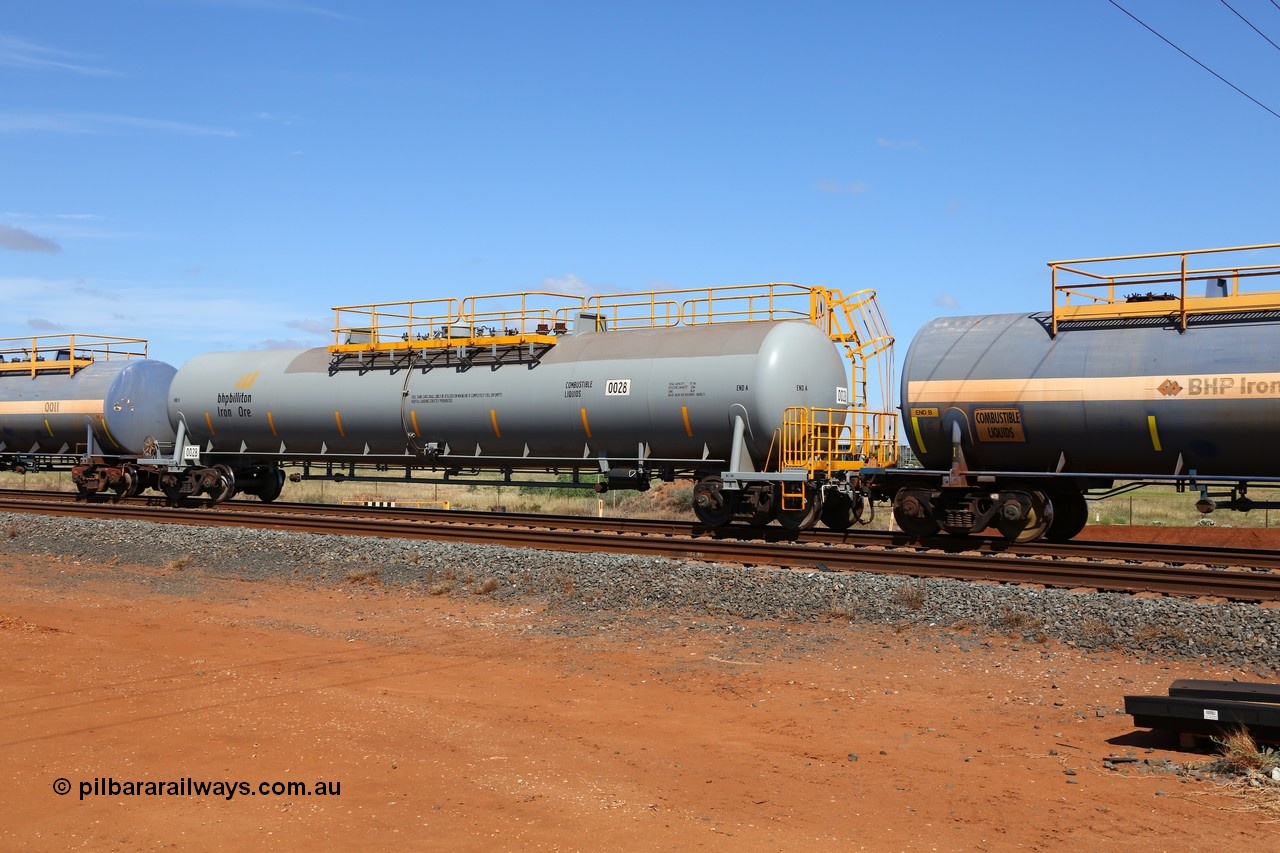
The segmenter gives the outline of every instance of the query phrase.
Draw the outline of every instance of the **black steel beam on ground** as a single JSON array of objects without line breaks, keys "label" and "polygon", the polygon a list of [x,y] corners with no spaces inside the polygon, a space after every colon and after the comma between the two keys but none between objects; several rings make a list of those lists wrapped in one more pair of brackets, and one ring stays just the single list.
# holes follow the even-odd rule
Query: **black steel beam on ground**
[{"label": "black steel beam on ground", "polygon": [[1125,696],[1125,712],[1133,717],[1135,725],[1141,727],[1205,735],[1220,735],[1243,725],[1257,742],[1280,743],[1280,685],[1259,683],[1189,680],[1180,680],[1172,683],[1169,696]]},{"label": "black steel beam on ground", "polygon": [[1270,703],[1280,706],[1280,684],[1258,683],[1231,681],[1191,679],[1178,679],[1171,684],[1169,691],[1171,697],[1215,699],[1260,703]]}]

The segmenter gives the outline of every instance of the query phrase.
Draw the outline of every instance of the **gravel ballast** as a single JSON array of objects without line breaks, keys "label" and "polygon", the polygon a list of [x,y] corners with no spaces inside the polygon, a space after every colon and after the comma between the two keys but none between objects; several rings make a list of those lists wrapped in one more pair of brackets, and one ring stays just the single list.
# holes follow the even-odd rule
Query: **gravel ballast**
[{"label": "gravel ballast", "polygon": [[[1175,598],[1141,598],[1119,593],[1090,593],[877,575],[744,567],[649,557],[559,552],[446,542],[303,534],[245,529],[59,518],[0,513],[0,553],[40,555],[87,564],[168,566],[246,581],[275,580],[330,585],[377,585],[451,596],[483,596],[499,602],[539,601],[564,614],[690,614],[803,623],[818,620],[996,633],[1029,642],[1060,641],[1086,651],[1128,652],[1166,659],[1206,659],[1272,678],[1280,665],[1280,610],[1247,603],[1214,603]],[[182,571],[148,578],[164,592],[189,595]]]}]

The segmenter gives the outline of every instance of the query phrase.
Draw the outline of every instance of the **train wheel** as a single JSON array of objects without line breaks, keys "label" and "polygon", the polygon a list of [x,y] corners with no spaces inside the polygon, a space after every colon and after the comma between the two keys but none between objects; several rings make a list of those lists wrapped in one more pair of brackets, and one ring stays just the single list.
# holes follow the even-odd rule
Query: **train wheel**
[{"label": "train wheel", "polygon": [[941,527],[933,516],[931,503],[926,497],[911,493],[904,489],[899,492],[894,502],[893,513],[894,520],[901,531],[909,537],[916,539],[922,539],[936,534]]},{"label": "train wheel", "polygon": [[709,527],[718,527],[726,525],[734,516],[738,495],[726,493],[723,488],[723,482],[719,477],[711,476],[698,481],[694,486],[693,509],[698,520]]},{"label": "train wheel", "polygon": [[1013,542],[1029,542],[1037,540],[1049,529],[1054,517],[1053,503],[1041,492],[1028,492],[1027,495],[1030,500],[1024,516],[1020,519],[996,521],[996,528],[1006,540]]},{"label": "train wheel", "polygon": [[1067,542],[1082,531],[1088,520],[1088,506],[1082,494],[1072,493],[1052,496],[1053,517],[1045,536],[1047,540],[1054,542]]},{"label": "train wheel", "polygon": [[121,473],[117,484],[113,487],[118,498],[124,498],[128,497],[132,494],[136,494],[136,481],[130,472],[126,470]]},{"label": "train wheel", "polygon": [[806,482],[805,487],[805,505],[803,509],[790,510],[779,508],[777,515],[780,525],[791,531],[801,531],[810,529],[815,525],[822,513],[823,503],[821,491]]},{"label": "train wheel", "polygon": [[236,482],[234,473],[230,467],[224,464],[219,464],[212,467],[218,476],[217,484],[208,492],[213,503],[218,503],[228,500],[236,494]]},{"label": "train wheel", "polygon": [[284,472],[277,468],[272,468],[262,477],[263,483],[258,489],[256,493],[260,500],[264,502],[271,502],[277,499],[281,493],[285,478]]},{"label": "train wheel", "polygon": [[832,491],[824,500],[821,512],[821,522],[830,529],[840,531],[846,531],[857,519],[854,501],[843,493]]}]

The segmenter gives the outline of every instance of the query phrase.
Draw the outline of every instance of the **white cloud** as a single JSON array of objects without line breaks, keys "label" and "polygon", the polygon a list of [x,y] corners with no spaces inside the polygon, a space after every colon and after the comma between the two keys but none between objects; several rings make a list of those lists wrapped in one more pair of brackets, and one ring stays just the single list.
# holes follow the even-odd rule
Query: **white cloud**
[{"label": "white cloud", "polygon": [[114,114],[88,113],[0,113],[0,133],[40,132],[82,134],[107,134],[123,129],[133,129],[178,135],[233,138],[241,135],[238,131],[225,128],[207,126],[172,120]]},{"label": "white cloud", "polygon": [[[192,290],[186,281],[140,283],[131,281],[0,276],[0,293],[4,294],[4,311],[0,316],[0,338],[29,336],[34,333],[71,332],[147,339],[149,356],[178,366],[200,352],[259,349],[268,341],[298,343],[303,346],[323,346],[329,341],[322,335],[291,334],[286,329],[297,315],[296,306],[264,300],[259,294],[227,288],[215,296]],[[74,294],[74,298],[59,301],[55,314],[50,312],[50,294]],[[210,323],[209,317],[239,317],[235,324]],[[244,305],[254,303],[255,311],[246,315]]]},{"label": "white cloud", "polygon": [[111,230],[107,227],[107,217],[90,213],[69,213],[37,214],[9,211],[0,213],[0,220],[8,220],[21,230],[35,234],[55,243],[79,239],[105,240],[110,239],[136,239],[145,235],[138,232]]},{"label": "white cloud", "polygon": [[949,294],[944,293],[940,295],[933,300],[933,305],[946,309],[954,309],[959,307],[959,302]]},{"label": "white cloud", "polygon": [[59,50],[11,36],[0,34],[0,66],[39,71],[56,71],[67,72],[90,76],[117,76],[117,72],[83,63],[80,57],[75,54]]},{"label": "white cloud", "polygon": [[587,283],[575,274],[570,273],[558,278],[548,277],[542,280],[541,289],[550,292],[578,296],[592,296],[596,291],[595,287]]},{"label": "white cloud", "polygon": [[72,292],[80,296],[98,299],[108,300],[112,295],[105,291],[81,285],[72,288]]},{"label": "white cloud", "polygon": [[293,328],[309,334],[327,336],[332,334],[332,320],[323,321],[312,319],[305,319],[303,320],[292,320],[285,323],[287,327]]},{"label": "white cloud", "polygon": [[916,140],[895,140],[881,137],[876,140],[877,145],[886,148],[897,149],[923,150],[923,146]]},{"label": "white cloud", "polygon": [[213,6],[229,6],[266,11],[304,14],[346,21],[359,21],[356,17],[319,6],[290,0],[179,0],[186,3]]},{"label": "white cloud", "polygon": [[822,192],[832,194],[844,194],[859,195],[865,193],[870,189],[870,185],[864,182],[845,183],[832,180],[821,180],[814,184],[815,188]]},{"label": "white cloud", "polygon": [[306,341],[294,338],[268,338],[249,348],[252,349],[300,349],[316,347],[322,345],[314,340]]},{"label": "white cloud", "polygon": [[0,113],[0,133],[34,132],[83,133],[89,132],[82,124],[66,117],[35,113]]},{"label": "white cloud", "polygon": [[273,113],[264,111],[260,111],[254,114],[254,118],[259,121],[290,127],[305,124],[306,120],[301,117],[293,115]]},{"label": "white cloud", "polygon": [[52,240],[15,227],[0,224],[0,248],[16,251],[41,252],[56,253],[61,251],[59,244]]}]

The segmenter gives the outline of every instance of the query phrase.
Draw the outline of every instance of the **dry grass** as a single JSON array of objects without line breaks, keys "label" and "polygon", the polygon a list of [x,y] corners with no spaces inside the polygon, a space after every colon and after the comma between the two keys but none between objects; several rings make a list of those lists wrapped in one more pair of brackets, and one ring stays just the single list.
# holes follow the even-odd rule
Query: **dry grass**
[{"label": "dry grass", "polygon": [[924,579],[915,579],[904,582],[896,588],[892,596],[893,601],[904,608],[915,611],[921,610],[927,602],[927,587]]},{"label": "dry grass", "polygon": [[1228,810],[1238,813],[1253,815],[1268,824],[1280,824],[1280,786],[1272,787],[1254,787],[1245,781],[1236,781],[1209,792],[1203,792],[1207,795],[1221,794],[1237,800],[1240,804]]},{"label": "dry grass", "polygon": [[489,576],[482,581],[476,589],[481,594],[490,594],[496,591],[501,584],[497,577]]},{"label": "dry grass", "polygon": [[1165,641],[1184,642],[1188,640],[1188,635],[1181,629],[1175,626],[1149,624],[1145,624],[1134,633],[1135,640],[1141,645],[1152,645]]},{"label": "dry grass", "polygon": [[1114,639],[1115,633],[1113,627],[1105,621],[1097,617],[1088,617],[1082,624],[1080,629],[1081,635],[1085,638],[1095,642]]},{"label": "dry grass", "polygon": [[1210,794],[1224,794],[1238,801],[1232,811],[1254,815],[1265,819],[1265,823],[1280,824],[1280,782],[1274,781],[1271,775],[1280,764],[1280,750],[1268,747],[1260,748],[1248,730],[1242,726],[1228,732],[1221,737],[1212,738],[1222,755],[1210,768],[1213,772],[1233,778]]},{"label": "dry grass", "polygon": [[427,590],[428,594],[433,596],[446,594],[450,592],[455,588],[456,582],[452,579],[443,578],[441,579],[428,581],[427,586]]},{"label": "dry grass", "polygon": [[184,555],[175,559],[168,563],[167,568],[171,570],[181,570],[189,566],[193,562],[193,558],[188,555]]},{"label": "dry grass", "polygon": [[845,600],[837,600],[833,595],[828,603],[827,614],[828,618],[837,619],[852,619],[857,615],[858,609],[852,602]]},{"label": "dry grass", "polygon": [[993,620],[993,627],[1009,631],[1018,631],[1037,630],[1043,627],[1043,620],[1022,611],[1005,606]]},{"label": "dry grass", "polygon": [[1227,772],[1240,775],[1245,775],[1251,772],[1269,772],[1280,765],[1280,751],[1270,748],[1260,748],[1247,728],[1240,726],[1219,737],[1213,737],[1212,740],[1218,748],[1222,756],[1214,767],[1221,772]]},{"label": "dry grass", "polygon": [[364,568],[351,570],[346,573],[345,578],[349,583],[358,584],[376,585],[381,583],[380,573],[380,569],[376,567],[366,567]]}]

